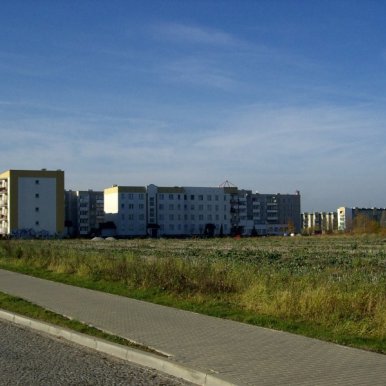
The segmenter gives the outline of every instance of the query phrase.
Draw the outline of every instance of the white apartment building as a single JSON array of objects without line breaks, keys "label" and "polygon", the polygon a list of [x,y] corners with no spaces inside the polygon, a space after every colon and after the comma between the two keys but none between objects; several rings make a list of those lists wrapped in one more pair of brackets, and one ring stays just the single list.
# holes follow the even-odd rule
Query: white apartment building
[{"label": "white apartment building", "polygon": [[147,234],[147,196],[145,187],[127,186],[119,186],[115,185],[112,187],[104,190],[104,203],[105,221],[114,223],[116,228],[116,236],[141,236]]},{"label": "white apartment building", "polygon": [[300,231],[300,194],[290,195],[264,195],[243,190],[231,186],[215,187],[159,187],[154,184],[146,187],[130,186],[114,186],[104,190],[104,199],[105,221],[115,223],[116,236],[139,236],[143,235],[160,236],[217,235],[241,234],[250,235],[254,231],[259,235],[274,234],[282,234],[288,231],[291,221],[295,232]]},{"label": "white apartment building", "polygon": [[59,170],[55,171],[44,170],[9,170],[0,174],[0,235],[33,236],[46,236],[59,234],[63,234],[64,224],[64,172]]},{"label": "white apartment building", "polygon": [[114,186],[104,190],[104,200],[105,220],[116,223],[116,236],[160,235],[173,236],[203,234],[208,224],[214,224],[216,235],[222,231],[227,234],[230,229],[230,197],[223,188],[175,187],[158,187],[153,184],[146,187]]}]

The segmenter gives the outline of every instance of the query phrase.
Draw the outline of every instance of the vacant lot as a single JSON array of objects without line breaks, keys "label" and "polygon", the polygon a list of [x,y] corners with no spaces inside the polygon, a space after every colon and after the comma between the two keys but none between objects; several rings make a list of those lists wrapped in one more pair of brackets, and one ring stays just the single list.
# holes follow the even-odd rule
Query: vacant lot
[{"label": "vacant lot", "polygon": [[233,239],[229,238],[176,240],[162,239],[100,241],[72,240],[1,240],[0,245],[0,266],[39,276],[155,302],[246,322],[299,333],[345,344],[386,352],[386,238],[366,236],[284,237]]}]

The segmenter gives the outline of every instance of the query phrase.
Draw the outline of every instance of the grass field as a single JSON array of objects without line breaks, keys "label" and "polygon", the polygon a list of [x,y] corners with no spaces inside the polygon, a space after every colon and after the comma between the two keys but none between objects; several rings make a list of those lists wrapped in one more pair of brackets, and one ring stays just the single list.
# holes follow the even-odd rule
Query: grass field
[{"label": "grass field", "polygon": [[217,316],[288,331],[339,343],[386,353],[386,238],[379,236],[355,236],[293,237],[197,239],[176,240],[172,239],[144,239],[105,241],[71,240],[0,240],[0,267],[51,279]]}]

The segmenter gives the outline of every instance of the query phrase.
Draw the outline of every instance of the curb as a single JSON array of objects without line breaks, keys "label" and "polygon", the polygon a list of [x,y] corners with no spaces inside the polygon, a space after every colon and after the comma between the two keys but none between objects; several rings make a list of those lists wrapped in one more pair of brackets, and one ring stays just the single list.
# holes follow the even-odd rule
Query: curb
[{"label": "curb", "polygon": [[33,319],[0,309],[0,319],[41,332],[54,336],[105,354],[159,371],[175,377],[180,378],[197,385],[208,386],[236,386],[236,385],[215,376],[211,373],[207,373],[193,369],[187,367],[164,358],[161,358],[153,354],[120,345],[98,338],[64,328],[51,324]]}]

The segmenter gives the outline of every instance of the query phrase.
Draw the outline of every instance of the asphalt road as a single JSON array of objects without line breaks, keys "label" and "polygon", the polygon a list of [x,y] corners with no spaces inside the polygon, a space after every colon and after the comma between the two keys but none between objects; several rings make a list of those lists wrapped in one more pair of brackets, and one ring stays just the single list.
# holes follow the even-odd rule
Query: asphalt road
[{"label": "asphalt road", "polygon": [[8,322],[0,321],[0,385],[42,385],[46,386],[73,385],[81,386],[92,385],[115,385],[186,386],[191,384],[140,366],[116,359],[70,343],[17,326]]}]

